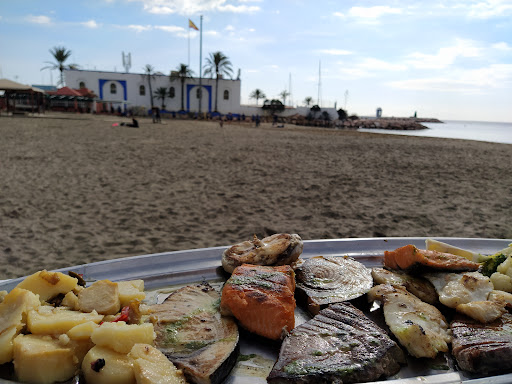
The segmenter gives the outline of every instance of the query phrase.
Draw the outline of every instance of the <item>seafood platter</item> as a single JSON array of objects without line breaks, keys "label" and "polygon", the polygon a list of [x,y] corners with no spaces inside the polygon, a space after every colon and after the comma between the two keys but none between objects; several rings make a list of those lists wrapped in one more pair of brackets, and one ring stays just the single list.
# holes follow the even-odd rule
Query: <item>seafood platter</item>
[{"label": "seafood platter", "polygon": [[512,383],[512,240],[475,238],[394,238],[303,240],[299,235],[282,233],[260,239],[254,236],[229,246],[139,256],[81,265],[52,271],[43,270],[26,277],[0,282],[0,383],[140,384],[173,383],[240,384],[251,383],[462,383]]}]

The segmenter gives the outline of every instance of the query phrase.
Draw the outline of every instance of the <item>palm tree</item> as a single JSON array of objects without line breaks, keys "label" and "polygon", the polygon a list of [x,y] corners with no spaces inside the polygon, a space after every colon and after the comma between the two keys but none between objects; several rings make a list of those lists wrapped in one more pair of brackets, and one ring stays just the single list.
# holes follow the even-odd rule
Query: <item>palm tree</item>
[{"label": "palm tree", "polygon": [[216,76],[216,80],[215,103],[215,111],[218,111],[217,104],[218,96],[218,81],[220,77],[224,75],[228,75],[232,76],[232,71],[231,63],[227,57],[221,52],[217,51],[218,52],[210,53],[210,57],[206,59],[206,65],[204,73],[205,76],[210,75],[213,79],[214,73]]},{"label": "palm tree", "polygon": [[258,100],[261,99],[266,99],[266,96],[263,91],[259,89],[256,89],[248,96],[252,99],[256,99],[257,104],[258,106]]},{"label": "palm tree", "polygon": [[151,108],[152,110],[154,106],[153,99],[153,94],[152,89],[151,80],[155,78],[155,72],[154,67],[153,67],[149,64],[147,64],[144,68],[144,74],[141,75],[143,78],[148,80]]},{"label": "palm tree", "polygon": [[59,68],[60,73],[60,77],[59,84],[64,87],[63,69],[77,69],[79,65],[75,64],[64,65],[65,61],[70,57],[72,52],[64,47],[55,47],[49,50],[56,62],[46,62],[49,66],[44,67],[40,70],[49,69],[54,70]]},{"label": "palm tree", "polygon": [[164,103],[165,99],[167,96],[167,88],[165,87],[159,87],[155,92],[155,97],[160,100],[162,100],[162,110],[165,109],[165,105]]},{"label": "palm tree", "polygon": [[309,107],[313,100],[313,98],[309,96],[304,99],[304,104],[307,106],[305,107]]},{"label": "palm tree", "polygon": [[185,82],[187,78],[191,78],[193,75],[193,71],[187,66],[189,65],[181,64],[177,67],[177,71],[171,71],[170,78],[171,81],[176,80],[180,80],[181,84],[181,110],[184,111],[184,88]]},{"label": "palm tree", "polygon": [[288,91],[284,90],[285,91],[282,91],[279,95],[283,101],[283,105],[286,105],[286,98],[291,94]]}]

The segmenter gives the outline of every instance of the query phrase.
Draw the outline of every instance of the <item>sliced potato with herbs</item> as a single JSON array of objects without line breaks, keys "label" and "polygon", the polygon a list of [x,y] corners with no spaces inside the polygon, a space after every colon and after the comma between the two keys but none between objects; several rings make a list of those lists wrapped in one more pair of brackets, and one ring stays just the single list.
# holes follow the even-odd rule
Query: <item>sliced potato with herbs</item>
[{"label": "sliced potato with herbs", "polygon": [[82,362],[82,372],[85,378],[86,383],[91,384],[136,384],[136,381],[132,366],[132,361],[126,354],[116,352],[109,348],[105,347],[95,346],[89,350]]},{"label": "sliced potato with herbs", "polygon": [[54,308],[49,306],[42,306],[35,310],[29,311],[27,318],[27,325],[28,331],[34,334],[38,334],[55,335],[64,334],[77,325],[91,321],[95,323],[98,323],[102,321],[103,317],[95,312],[85,313],[74,311],[61,307]]},{"label": "sliced potato with herbs", "polygon": [[109,348],[119,353],[129,353],[134,345],[139,343],[146,344],[152,344],[155,337],[154,329],[152,323],[146,323],[138,325],[134,324],[127,324],[122,321],[110,323],[106,322],[92,332],[91,340],[98,346]]},{"label": "sliced potato with herbs", "polygon": [[105,315],[113,315],[119,312],[121,308],[121,304],[119,296],[119,291],[118,284],[110,281],[111,280],[101,280],[95,282],[90,286],[82,290],[78,294],[78,308],[84,312],[90,312],[95,311],[98,313]]},{"label": "sliced potato with herbs", "polygon": [[19,381],[26,382],[44,384],[64,381],[73,377],[79,369],[79,362],[74,353],[73,349],[68,346],[62,346],[59,341],[48,336],[28,335],[23,335],[19,334],[14,340],[14,351],[13,356],[14,368],[16,376]]},{"label": "sliced potato with herbs", "polygon": [[62,273],[60,272],[50,272],[46,270],[42,270],[29,276],[17,285],[17,288],[21,288],[26,289],[36,294],[38,294],[41,301],[47,301],[59,294],[65,294],[77,288],[78,284],[78,279]]},{"label": "sliced potato with herbs", "polygon": [[177,369],[172,362],[170,362],[164,354],[153,346],[146,344],[135,344],[134,346],[128,355],[133,361],[133,368],[137,383],[138,384],[186,384],[183,372]]}]

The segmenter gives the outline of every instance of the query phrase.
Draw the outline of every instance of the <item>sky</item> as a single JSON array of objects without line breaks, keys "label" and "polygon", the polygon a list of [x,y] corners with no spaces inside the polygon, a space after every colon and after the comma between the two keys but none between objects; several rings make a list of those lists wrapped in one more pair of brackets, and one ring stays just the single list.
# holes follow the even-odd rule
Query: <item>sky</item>
[{"label": "sky", "polygon": [[468,120],[512,122],[512,0],[413,0],[409,1],[337,0],[75,0],[0,0],[0,78],[6,78],[26,84],[56,84],[59,74],[44,67],[54,60],[49,51],[55,47],[64,47],[73,53],[66,64],[78,64],[81,69],[125,72],[121,55],[131,53],[131,73],[142,73],[146,64],[167,75],[182,63],[187,64],[198,76],[200,59],[200,33],[188,27],[188,19],[202,29],[202,66],[211,53],[220,51],[231,60],[234,79],[240,71],[242,104],[256,104],[249,96],[254,89],[261,89],[268,99],[280,98],[282,91],[290,92],[286,105],[303,105],[307,96],[322,107],[342,108],[359,116],[374,116],[377,108],[382,108],[383,117],[405,116],[431,117],[443,120]]}]

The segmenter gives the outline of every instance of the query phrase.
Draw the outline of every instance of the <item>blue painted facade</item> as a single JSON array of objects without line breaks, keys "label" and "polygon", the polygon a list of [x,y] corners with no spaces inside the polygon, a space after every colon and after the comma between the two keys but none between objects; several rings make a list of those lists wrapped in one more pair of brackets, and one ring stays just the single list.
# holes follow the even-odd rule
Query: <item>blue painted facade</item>
[{"label": "blue painted facade", "polygon": [[[187,84],[186,95],[186,107],[187,111],[190,111],[190,93],[192,89],[200,86],[197,84]],[[212,112],[212,87],[209,85],[201,85],[201,87],[206,89],[208,93],[208,108],[207,112]]]}]

